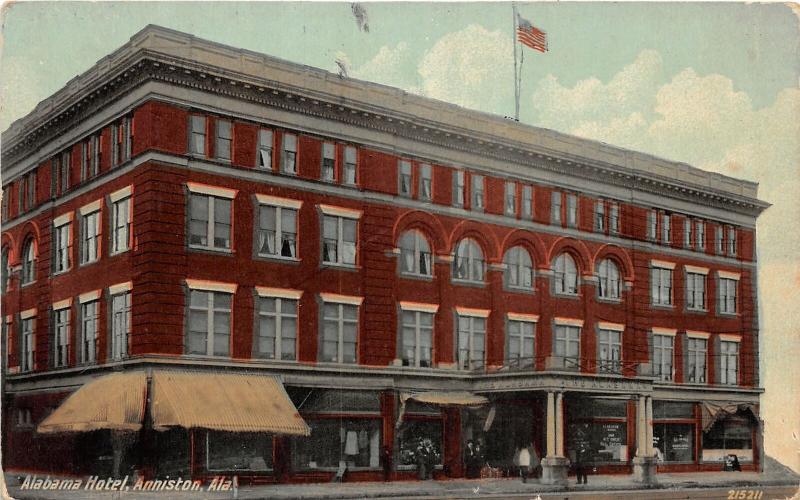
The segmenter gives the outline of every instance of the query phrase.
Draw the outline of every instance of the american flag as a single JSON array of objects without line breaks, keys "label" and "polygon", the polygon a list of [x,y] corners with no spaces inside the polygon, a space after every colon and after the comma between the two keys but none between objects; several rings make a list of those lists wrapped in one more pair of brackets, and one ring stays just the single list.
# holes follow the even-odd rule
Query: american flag
[{"label": "american flag", "polygon": [[535,27],[527,20],[518,15],[517,35],[519,42],[533,49],[545,53],[547,50],[546,33]]}]

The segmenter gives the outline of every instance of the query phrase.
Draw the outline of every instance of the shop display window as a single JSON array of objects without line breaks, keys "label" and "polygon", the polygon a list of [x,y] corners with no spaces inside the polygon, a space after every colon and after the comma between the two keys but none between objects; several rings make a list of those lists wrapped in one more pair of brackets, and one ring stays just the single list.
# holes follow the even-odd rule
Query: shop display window
[{"label": "shop display window", "polygon": [[653,427],[653,444],[659,462],[693,462],[695,446],[694,441],[695,427],[693,424],[671,423],[656,423]]},{"label": "shop display window", "polygon": [[381,429],[382,420],[378,418],[349,419],[345,418],[331,418],[329,419],[306,419],[311,431],[310,437],[293,438],[292,459],[294,470],[338,469],[342,461],[349,471],[356,468],[377,469],[380,465]]},{"label": "shop display window", "polygon": [[211,471],[240,471],[263,472],[271,471],[273,466],[272,456],[273,444],[273,439],[272,435],[260,433],[238,433],[209,431],[206,435],[206,470]]},{"label": "shop display window", "polygon": [[719,420],[707,431],[702,434],[702,461],[707,462],[723,462],[728,454],[737,455],[739,462],[749,462],[753,460],[753,454],[752,431],[754,423],[747,415],[738,414]]},{"label": "shop display window", "polygon": [[419,460],[427,458],[435,465],[441,465],[443,453],[443,427],[441,419],[416,419],[409,417],[402,422],[398,432],[398,466],[402,468],[415,468]]}]

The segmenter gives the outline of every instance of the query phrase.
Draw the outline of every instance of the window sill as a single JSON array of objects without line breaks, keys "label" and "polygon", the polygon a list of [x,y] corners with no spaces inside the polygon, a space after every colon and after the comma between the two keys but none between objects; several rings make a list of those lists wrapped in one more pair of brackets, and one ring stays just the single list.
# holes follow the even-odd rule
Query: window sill
[{"label": "window sill", "polygon": [[320,263],[320,268],[324,269],[326,268],[345,271],[356,271],[360,270],[360,266],[353,264],[348,264],[325,262]]},{"label": "window sill", "polygon": [[295,257],[289,257],[277,255],[263,254],[256,254],[255,257],[256,259],[266,261],[271,261],[291,264],[296,263],[300,263],[302,259]]},{"label": "window sill", "polygon": [[[33,280],[33,281],[25,283],[21,283],[19,288],[22,289],[24,289],[33,285],[36,284],[36,280]],[[9,291],[8,289],[7,292]]]},{"label": "window sill", "polygon": [[432,282],[434,278],[433,275],[415,274],[409,273],[405,273],[401,272],[400,275],[401,278],[421,281]]},{"label": "window sill", "polygon": [[89,267],[90,266],[99,262],[101,258],[97,258],[97,259],[90,261],[85,262],[81,262],[78,267],[81,268]]},{"label": "window sill", "polygon": [[706,309],[686,308],[685,311],[688,314],[698,314],[703,315],[708,314],[708,310]]},{"label": "window sill", "polygon": [[651,303],[650,306],[652,309],[669,310],[673,310],[674,308],[673,304],[655,304]]},{"label": "window sill", "polygon": [[554,298],[575,299],[579,299],[581,298],[580,294],[576,293],[553,292],[552,295]]},{"label": "window sill", "polygon": [[733,312],[719,312],[718,315],[722,317],[731,319],[735,318],[739,316],[739,313]]},{"label": "window sill", "polygon": [[188,249],[194,251],[224,255],[233,255],[234,251],[232,249],[224,248],[209,247],[194,245],[188,245]]},{"label": "window sill", "polygon": [[595,299],[599,302],[610,304],[622,304],[622,298],[620,297],[616,298],[604,297],[599,296]]},{"label": "window sill", "polygon": [[108,256],[109,258],[118,256],[124,254],[128,253],[130,251],[130,247],[129,247],[122,250],[119,250],[111,253],[110,252]]},{"label": "window sill", "polygon": [[528,288],[528,287],[505,286],[503,289],[504,291],[512,293],[518,293],[530,295],[534,295],[535,291],[533,287]]},{"label": "window sill", "polygon": [[58,271],[54,271],[51,276],[51,277],[55,277],[68,273],[71,269],[72,268],[68,268],[63,270]]}]

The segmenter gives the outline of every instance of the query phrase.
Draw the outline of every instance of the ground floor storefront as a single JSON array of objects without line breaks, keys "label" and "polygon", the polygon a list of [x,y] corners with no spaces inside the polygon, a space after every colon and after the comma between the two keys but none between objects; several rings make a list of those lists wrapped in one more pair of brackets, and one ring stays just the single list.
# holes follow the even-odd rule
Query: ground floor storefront
[{"label": "ground floor storefront", "polygon": [[285,384],[285,395],[307,427],[306,435],[290,435],[280,432],[235,432],[196,422],[192,425],[163,420],[158,411],[145,410],[138,430],[89,429],[82,432],[42,433],[40,424],[60,407],[70,393],[29,391],[7,394],[4,403],[4,467],[41,472],[112,475],[138,474],[148,477],[180,477],[207,480],[219,475],[236,476],[244,483],[404,480],[473,477],[519,477],[520,451],[527,448],[533,474],[556,483],[579,466],[593,474],[634,474],[645,466],[654,472],[719,471],[734,464],[745,471],[759,470],[761,439],[757,405],[747,401],[693,398],[676,390],[626,393],[626,387],[573,384],[562,389],[536,389],[468,391],[418,390],[395,388],[346,389]]}]

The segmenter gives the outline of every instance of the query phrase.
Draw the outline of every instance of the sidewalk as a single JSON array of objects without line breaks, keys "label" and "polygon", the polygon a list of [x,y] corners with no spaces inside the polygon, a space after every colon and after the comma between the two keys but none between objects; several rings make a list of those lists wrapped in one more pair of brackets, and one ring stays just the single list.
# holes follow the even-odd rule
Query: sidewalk
[{"label": "sidewalk", "polygon": [[[614,491],[642,489],[641,485],[634,483],[629,475],[589,475],[589,485],[577,485],[571,477],[567,489],[542,485],[534,481],[526,484],[512,479],[423,481],[344,483],[323,483],[280,485],[246,486],[238,489],[238,498],[250,500],[261,499],[324,499],[383,498],[494,496],[499,497],[506,495],[548,493],[560,491]],[[204,484],[199,492],[172,491],[159,491],[139,492],[135,491],[109,492],[87,491],[83,489],[72,491],[21,490],[19,477],[25,474],[6,473],[6,482],[9,493],[13,498],[26,499],[74,499],[96,500],[115,499],[148,500],[230,499],[235,497],[233,491],[209,491]],[[724,487],[728,488],[776,485],[800,485],[800,479],[784,474],[762,474],[750,472],[707,472],[703,473],[691,473],[659,474],[657,488],[679,489]],[[51,475],[50,479],[61,479]]]}]

